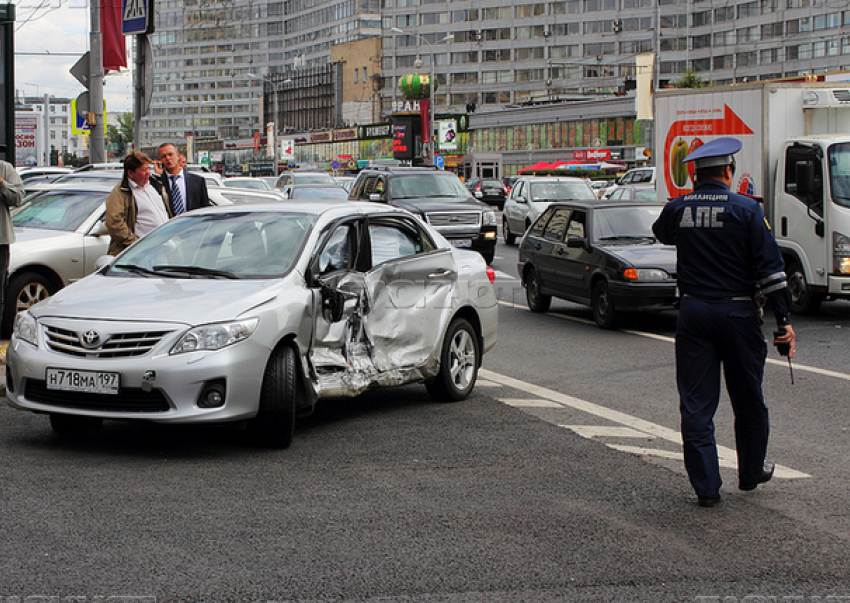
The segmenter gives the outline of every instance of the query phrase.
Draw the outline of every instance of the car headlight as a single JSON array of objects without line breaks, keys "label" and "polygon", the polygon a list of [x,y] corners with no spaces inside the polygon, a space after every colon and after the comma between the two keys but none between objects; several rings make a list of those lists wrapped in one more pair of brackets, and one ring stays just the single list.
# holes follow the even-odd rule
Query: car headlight
[{"label": "car headlight", "polygon": [[670,276],[666,271],[659,269],[641,269],[629,268],[624,271],[624,276],[627,280],[638,281],[661,282],[671,280]]},{"label": "car headlight", "polygon": [[250,337],[256,329],[259,322],[259,318],[251,318],[238,321],[202,325],[191,329],[184,334],[171,349],[170,354],[173,355],[187,352],[217,350]]},{"label": "car headlight", "polygon": [[493,210],[483,211],[483,225],[496,225],[497,223],[496,218],[496,214]]},{"label": "car headlight", "polygon": [[37,321],[29,311],[25,311],[17,314],[14,321],[13,330],[13,337],[19,340],[27,342],[35,346],[38,346],[37,337]]},{"label": "car headlight", "polygon": [[833,256],[834,272],[838,274],[850,274],[850,237],[837,232],[833,232]]}]

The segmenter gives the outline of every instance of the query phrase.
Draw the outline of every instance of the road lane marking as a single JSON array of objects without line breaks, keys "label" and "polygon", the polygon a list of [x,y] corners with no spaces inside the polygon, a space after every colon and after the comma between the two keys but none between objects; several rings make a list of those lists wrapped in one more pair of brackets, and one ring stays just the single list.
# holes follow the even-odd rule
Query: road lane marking
[{"label": "road lane marking", "polygon": [[531,399],[509,398],[502,398],[500,401],[511,406],[527,408],[533,407],[538,408],[563,408],[561,404],[547,400],[541,399]]},{"label": "road lane marking", "polygon": [[[850,374],[820,368],[801,364],[794,362],[793,366],[795,371],[800,371],[843,380],[850,381]],[[622,332],[651,339],[668,343],[675,344],[675,338],[658,334],[628,329],[621,329]],[[547,312],[546,315],[584,324],[594,325],[595,321],[587,319],[550,312]],[[513,302],[499,300],[499,304],[521,310],[530,311],[526,306]],[[787,367],[787,359],[779,360],[767,358],[766,363],[776,366]]]},{"label": "road lane marking", "polygon": [[[617,428],[615,437],[629,437],[646,439],[652,437],[672,442],[681,447],[680,432],[607,407],[481,368],[480,373],[485,380],[522,391],[534,397],[521,399],[513,398],[498,399],[510,405],[510,401],[536,401],[538,408],[541,401],[547,401],[555,407],[571,408],[609,421],[616,425],[598,426],[560,425],[584,437],[591,439],[598,439],[608,430]],[[730,448],[718,445],[718,457],[722,466],[732,468],[737,468],[736,452]],[[775,477],[789,479],[810,478],[810,475],[787,467],[776,465]],[[632,446],[623,448],[622,445],[602,442],[612,448],[643,455],[652,455],[653,449]],[[665,451],[654,455],[666,458],[682,458],[668,456],[676,453]]]}]

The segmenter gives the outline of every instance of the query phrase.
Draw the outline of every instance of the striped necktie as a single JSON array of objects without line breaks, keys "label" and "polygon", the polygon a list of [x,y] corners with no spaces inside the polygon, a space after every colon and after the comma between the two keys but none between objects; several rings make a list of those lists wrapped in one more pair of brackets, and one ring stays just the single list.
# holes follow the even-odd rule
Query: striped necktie
[{"label": "striped necktie", "polygon": [[184,204],[180,190],[177,181],[177,176],[170,176],[172,183],[173,203],[172,203],[174,216],[184,213],[185,209]]}]

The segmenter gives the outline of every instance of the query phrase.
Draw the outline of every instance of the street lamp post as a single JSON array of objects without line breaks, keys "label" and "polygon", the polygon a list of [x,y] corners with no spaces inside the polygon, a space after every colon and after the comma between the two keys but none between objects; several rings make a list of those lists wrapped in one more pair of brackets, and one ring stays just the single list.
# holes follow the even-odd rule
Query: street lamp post
[{"label": "street lamp post", "polygon": [[271,79],[265,76],[253,73],[247,73],[248,77],[266,82],[271,85],[273,96],[273,134],[275,138],[272,148],[273,154],[274,175],[276,178],[279,174],[278,130],[279,109],[278,102],[279,92],[283,89],[281,87],[293,81],[288,79],[278,82]]},{"label": "street lamp post", "polygon": [[[429,105],[429,122],[428,143],[431,165],[434,166],[435,162],[436,149],[435,138],[433,134],[434,124],[434,108],[435,100],[434,93],[435,85],[434,62],[434,54],[433,45],[421,34],[406,32],[397,26],[390,29],[395,33],[417,37],[420,40],[428,45],[430,58]],[[441,43],[455,38],[453,34],[449,34],[440,40]]]}]

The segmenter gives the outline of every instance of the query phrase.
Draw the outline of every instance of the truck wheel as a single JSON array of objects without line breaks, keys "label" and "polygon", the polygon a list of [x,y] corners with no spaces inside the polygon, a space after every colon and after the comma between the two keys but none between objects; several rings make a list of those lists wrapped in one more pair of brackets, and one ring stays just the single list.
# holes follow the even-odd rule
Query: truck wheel
[{"label": "truck wheel", "polygon": [[592,307],[594,319],[598,327],[605,329],[612,329],[616,327],[617,321],[617,313],[606,282],[600,281],[594,286],[592,294]]},{"label": "truck wheel", "polygon": [[791,309],[793,314],[808,315],[813,315],[818,313],[821,304],[823,300],[823,296],[811,290],[806,281],[804,272],[800,263],[795,261],[790,267],[787,273],[787,283],[791,293],[792,298]]}]

